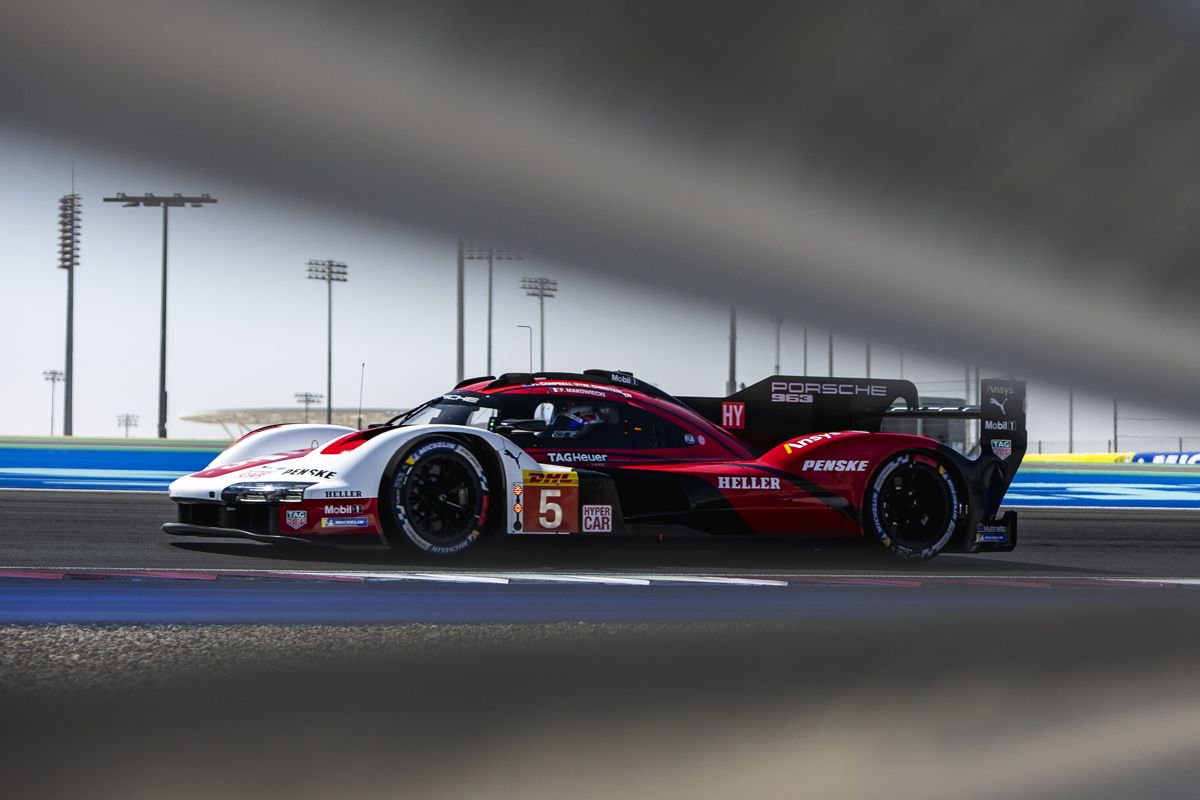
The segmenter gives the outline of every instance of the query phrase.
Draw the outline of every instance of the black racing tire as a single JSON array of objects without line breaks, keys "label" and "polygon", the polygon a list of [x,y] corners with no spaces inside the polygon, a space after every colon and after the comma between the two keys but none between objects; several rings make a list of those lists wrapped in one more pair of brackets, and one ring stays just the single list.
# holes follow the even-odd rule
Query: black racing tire
[{"label": "black racing tire", "polygon": [[966,516],[960,482],[952,468],[931,454],[913,451],[895,454],[886,460],[871,478],[864,499],[864,534],[877,540],[891,553],[904,559],[928,559],[937,555],[953,538]]},{"label": "black racing tire", "polygon": [[414,545],[428,552],[442,555],[457,553],[471,546],[483,535],[487,521],[490,503],[489,487],[486,471],[468,447],[460,441],[444,437],[431,437],[417,442],[395,458],[383,478],[380,494],[386,541],[394,549]]}]

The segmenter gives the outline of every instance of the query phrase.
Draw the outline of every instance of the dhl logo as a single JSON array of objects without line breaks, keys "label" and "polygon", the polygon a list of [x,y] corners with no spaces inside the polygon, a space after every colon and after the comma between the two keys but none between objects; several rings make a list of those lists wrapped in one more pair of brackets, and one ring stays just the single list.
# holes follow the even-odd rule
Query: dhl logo
[{"label": "dhl logo", "polygon": [[578,486],[578,474],[574,472],[542,472],[525,470],[523,474],[523,482],[529,486]]}]

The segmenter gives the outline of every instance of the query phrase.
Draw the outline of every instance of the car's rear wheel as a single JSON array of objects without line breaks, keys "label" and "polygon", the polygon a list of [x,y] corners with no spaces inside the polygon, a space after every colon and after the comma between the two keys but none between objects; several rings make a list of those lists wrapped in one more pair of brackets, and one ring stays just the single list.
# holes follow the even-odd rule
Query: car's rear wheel
[{"label": "car's rear wheel", "polygon": [[937,555],[953,537],[963,517],[959,488],[952,470],[934,456],[915,452],[896,454],[886,461],[873,478],[866,493],[864,529],[892,553],[903,558],[926,559]]},{"label": "car's rear wheel", "polygon": [[454,439],[438,437],[421,441],[402,454],[385,476],[384,485],[391,525],[386,526],[389,545],[396,547],[409,542],[429,552],[443,554],[459,552],[472,545],[481,536],[486,524],[489,502],[489,489],[485,470],[467,446]]}]

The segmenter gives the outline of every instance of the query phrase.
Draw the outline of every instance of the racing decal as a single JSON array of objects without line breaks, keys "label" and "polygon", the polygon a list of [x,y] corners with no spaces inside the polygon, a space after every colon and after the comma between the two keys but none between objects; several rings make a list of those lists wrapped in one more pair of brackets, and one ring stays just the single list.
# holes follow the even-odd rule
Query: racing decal
[{"label": "racing decal", "polygon": [[884,398],[888,396],[888,386],[884,384],[852,383],[827,383],[796,381],[770,381],[771,402],[796,403],[812,403],[814,394],[831,396],[854,397],[863,396]]},{"label": "racing decal", "polygon": [[728,401],[721,402],[721,426],[727,429],[738,430],[745,428],[745,409],[746,405],[744,402]]},{"label": "racing decal", "polygon": [[365,528],[370,526],[371,522],[370,518],[365,516],[360,516],[356,517],[322,517],[320,521],[320,527],[325,528]]},{"label": "racing decal", "polygon": [[305,449],[273,454],[252,459],[215,466],[193,474],[192,477],[199,478],[211,478],[220,477],[240,470],[292,459],[298,458],[308,454],[311,450]]},{"label": "racing decal", "polygon": [[365,512],[365,507],[361,504],[352,504],[330,505],[327,504],[323,506],[322,513],[329,516],[361,514]]},{"label": "racing decal", "polygon": [[327,490],[318,494],[327,499],[340,499],[363,498],[363,493],[359,490]]},{"label": "racing decal", "polygon": [[285,522],[287,526],[295,530],[299,530],[307,524],[308,516],[306,510],[296,510],[288,509],[285,514]]},{"label": "racing decal", "polygon": [[545,472],[525,470],[523,474],[523,491],[518,504],[523,507],[523,533],[573,533],[579,531],[579,485],[578,474],[574,472]]},{"label": "racing decal", "polygon": [[725,490],[779,490],[781,486],[780,478],[772,477],[717,476],[717,488]]},{"label": "racing decal", "polygon": [[810,460],[803,461],[802,471],[823,472],[866,472],[870,462],[866,460],[847,460],[843,459],[833,460]]},{"label": "racing decal", "polygon": [[608,459],[608,454],[573,452],[549,452],[545,455],[551,463],[606,463]]},{"label": "racing decal", "polygon": [[582,508],[582,533],[611,533],[613,529],[613,513],[611,505],[585,504]]},{"label": "racing decal", "polygon": [[1012,439],[993,439],[990,444],[992,452],[1001,459],[1007,459],[1012,453]]},{"label": "racing decal", "polygon": [[795,450],[802,449],[812,444],[819,442],[827,441],[847,432],[831,432],[812,435],[784,444],[785,453],[790,455]]},{"label": "racing decal", "polygon": [[332,479],[338,474],[336,471],[324,470],[309,468],[292,468],[281,471],[281,475],[301,477],[312,477],[320,479]]},{"label": "racing decal", "polygon": [[980,523],[977,527],[975,541],[978,543],[1007,543],[1009,538],[1008,527],[1002,523]]}]

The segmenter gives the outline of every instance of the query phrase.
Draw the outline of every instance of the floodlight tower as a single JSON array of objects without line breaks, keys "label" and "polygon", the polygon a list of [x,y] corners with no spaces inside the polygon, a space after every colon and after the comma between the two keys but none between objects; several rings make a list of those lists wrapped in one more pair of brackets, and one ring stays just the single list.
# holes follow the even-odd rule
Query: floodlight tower
[{"label": "floodlight tower", "polygon": [[56,387],[57,383],[64,381],[64,372],[60,370],[53,369],[43,371],[44,380],[51,383],[51,399],[50,422],[50,435],[54,436],[54,416]]},{"label": "floodlight tower", "polygon": [[74,273],[79,261],[79,248],[81,205],[81,198],[79,194],[73,193],[59,199],[59,268],[66,270],[67,274],[66,348],[65,357],[64,416],[63,431],[66,436],[73,436],[73,317],[74,295]]},{"label": "floodlight tower", "polygon": [[131,427],[138,427],[139,416],[135,414],[117,414],[116,418],[118,426],[124,427],[125,433],[125,438],[129,438],[129,431]]},{"label": "floodlight tower", "polygon": [[544,301],[548,298],[553,298],[558,291],[557,281],[547,277],[526,277],[522,279],[521,288],[525,290],[527,296],[537,297],[539,301],[540,323],[540,370],[545,372],[545,334]]},{"label": "floodlight tower", "polygon": [[462,381],[465,376],[464,353],[464,298],[463,283],[464,277],[463,262],[468,261],[488,261],[487,327],[487,340],[486,373],[492,375],[493,351],[493,277],[495,261],[518,261],[523,260],[521,255],[508,249],[489,244],[485,246],[459,239],[458,298],[458,380]]},{"label": "floodlight tower", "polygon": [[326,424],[332,424],[332,288],[334,282],[348,282],[347,268],[345,263],[332,260],[308,260],[308,279],[322,280],[327,283],[328,296],[327,305],[327,363]]},{"label": "floodlight tower", "polygon": [[322,394],[307,392],[296,392],[295,397],[296,401],[304,406],[304,422],[309,422],[309,411],[310,405],[320,403],[323,398]]},{"label": "floodlight tower", "polygon": [[166,438],[167,396],[166,381],[167,315],[168,220],[170,207],[181,208],[187,206],[198,208],[207,204],[213,204],[218,201],[207,193],[196,196],[184,196],[179,193],[171,195],[156,195],[148,193],[138,197],[119,192],[116,196],[103,198],[104,202],[119,202],[125,207],[162,207],[162,261],[159,382],[158,438]]}]

